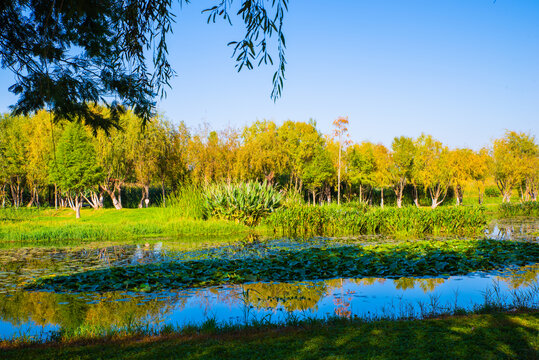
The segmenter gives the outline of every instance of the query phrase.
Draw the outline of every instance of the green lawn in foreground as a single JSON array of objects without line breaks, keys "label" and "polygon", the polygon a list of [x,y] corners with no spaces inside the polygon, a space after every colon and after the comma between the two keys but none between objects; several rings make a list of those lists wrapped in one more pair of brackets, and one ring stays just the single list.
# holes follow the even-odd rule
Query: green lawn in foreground
[{"label": "green lawn in foreground", "polygon": [[63,209],[57,210],[51,209],[37,210],[21,209],[17,211],[11,210],[0,210],[0,241],[28,241],[36,245],[73,240],[84,240],[97,241],[145,237],[197,236],[198,235],[225,235],[247,233],[247,227],[233,222],[211,219],[207,221],[183,218],[178,214],[177,209],[171,208],[154,208],[142,209],[102,209],[98,210],[88,209],[81,209],[81,219],[75,219],[74,212],[70,209]]},{"label": "green lawn in foreground", "polygon": [[35,345],[19,349],[2,350],[3,359],[216,359],[429,359],[539,359],[539,312],[520,314],[495,314],[475,315],[425,320],[363,322],[335,321],[331,323],[318,322],[300,327],[288,327],[248,328],[243,330],[218,334],[205,334],[190,336],[170,336],[166,338],[148,338],[108,340],[85,345],[75,344]]}]

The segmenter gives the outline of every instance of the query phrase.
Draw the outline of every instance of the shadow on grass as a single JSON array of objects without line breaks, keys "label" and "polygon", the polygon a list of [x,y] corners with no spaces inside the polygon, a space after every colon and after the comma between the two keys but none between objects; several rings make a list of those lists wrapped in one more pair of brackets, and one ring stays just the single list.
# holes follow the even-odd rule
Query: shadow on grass
[{"label": "shadow on grass", "polygon": [[140,360],[177,358],[182,359],[356,359],[365,358],[388,359],[537,359],[539,354],[539,312],[518,314],[499,313],[423,320],[363,322],[359,321],[336,320],[283,328],[276,326],[246,329],[221,333],[186,336],[171,336],[164,338],[150,338],[124,339],[87,344],[70,344],[36,345],[25,348],[4,350],[5,359],[39,358],[71,359],[136,359]]}]

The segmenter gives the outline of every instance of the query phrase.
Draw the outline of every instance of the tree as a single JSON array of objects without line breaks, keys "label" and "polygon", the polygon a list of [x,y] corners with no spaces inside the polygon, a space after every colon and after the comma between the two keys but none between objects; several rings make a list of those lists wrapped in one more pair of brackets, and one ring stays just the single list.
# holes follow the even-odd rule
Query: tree
[{"label": "tree", "polygon": [[49,162],[53,159],[54,143],[54,133],[53,124],[50,122],[51,114],[43,110],[29,118],[24,124],[23,129],[28,136],[26,165],[27,171],[27,182],[30,192],[31,197],[27,206],[29,207],[33,205],[40,206],[39,194],[39,190],[49,184]]},{"label": "tree", "polygon": [[431,207],[435,208],[445,200],[452,176],[452,172],[450,164],[449,151],[440,141],[433,139],[431,135],[422,134],[416,141],[416,154],[414,162],[416,180],[423,185],[431,198]]},{"label": "tree", "polygon": [[[376,184],[375,174],[376,168],[376,162],[374,152],[374,147],[375,145],[370,142],[363,142],[360,144],[355,144],[349,147],[346,154],[347,169],[348,173],[347,176],[350,182],[350,185],[359,185],[359,198],[360,202],[367,202],[371,200],[372,187]],[[363,189],[364,186],[371,191],[364,198]]]},{"label": "tree", "polygon": [[[108,132],[103,130],[99,130],[95,139],[95,147],[99,164],[104,174],[104,176],[100,185],[101,189],[107,193],[111,199],[114,207],[118,210],[123,208],[121,197],[122,187],[129,181],[133,179],[133,162],[130,151],[131,145],[133,138],[132,134],[137,132],[140,128],[139,120],[132,112],[128,112],[120,117],[121,129],[113,129]],[[133,132],[128,134],[129,128]]]},{"label": "tree", "polygon": [[161,130],[159,123],[160,119],[154,119],[149,124],[140,131],[135,131],[129,134],[132,140],[129,155],[133,162],[135,178],[138,185],[142,187],[142,195],[138,207],[140,208],[149,206],[149,189],[152,181],[157,178],[159,169],[158,164],[159,157],[161,156],[160,152],[161,148],[159,142],[160,138],[159,134]]},{"label": "tree", "polygon": [[23,200],[23,194],[27,179],[28,135],[23,127],[28,120],[28,118],[20,116],[13,116],[5,115],[0,122],[0,132],[3,156],[4,156],[3,165],[4,179],[10,185],[12,204],[16,207],[22,206]]},{"label": "tree", "polygon": [[99,166],[97,162],[95,150],[91,140],[82,125],[78,122],[74,122],[67,126],[61,138],[56,151],[56,158],[51,167],[51,180],[59,184],[61,190],[65,193],[69,206],[76,212],[76,218],[80,218],[80,210],[82,206],[84,192],[93,186],[97,185],[100,181],[102,176]]},{"label": "tree", "polygon": [[[341,158],[342,160],[343,137],[348,137],[348,132],[347,125],[349,124],[348,117],[340,117],[333,121],[333,125],[335,125],[334,136],[338,141],[339,150],[338,155],[338,177],[337,181],[338,195],[338,204],[340,204],[341,175],[341,169],[342,165]],[[345,145],[348,143],[345,139]]]},{"label": "tree", "polygon": [[[510,202],[511,194],[512,190],[517,184],[521,186],[521,193],[524,198],[531,195],[534,190],[534,182],[536,178],[538,149],[534,137],[523,133],[519,133],[512,131],[507,131],[503,138],[494,140],[492,152],[494,173],[495,179],[498,187],[503,197],[503,202]],[[522,188],[523,183],[526,188],[525,192]]]},{"label": "tree", "polygon": [[290,183],[293,184],[296,191],[301,191],[303,187],[305,167],[313,159],[316,154],[318,149],[323,145],[324,139],[316,128],[316,122],[311,119],[309,122],[300,122],[286,121],[278,130],[278,135],[281,140],[282,146],[282,150],[286,159],[286,168],[290,175]]},{"label": "tree", "polygon": [[413,162],[415,154],[415,147],[412,138],[402,136],[400,137],[395,137],[392,143],[391,162],[390,170],[389,171],[390,181],[393,187],[396,197],[397,206],[402,208],[402,200],[404,188],[407,182],[412,176]]},{"label": "tree", "polygon": [[176,130],[168,121],[162,120],[160,124],[161,129],[158,133],[158,137],[157,146],[159,146],[157,164],[157,174],[161,185],[163,206],[166,206],[165,184],[168,184],[174,191],[177,186],[183,182],[187,176],[187,150],[189,135],[188,129],[182,121]]},{"label": "tree", "polygon": [[245,127],[242,134],[243,144],[239,154],[239,162],[243,171],[241,175],[243,179],[264,181],[265,180],[272,184],[274,183],[275,179],[285,171],[286,163],[285,153],[282,150],[282,139],[278,133],[278,129],[275,123],[267,120],[259,121],[257,120],[250,126]]},{"label": "tree", "polygon": [[449,165],[452,173],[451,184],[453,188],[457,207],[463,202],[463,188],[465,183],[472,179],[473,168],[474,164],[474,152],[470,149],[456,149],[449,152]]},{"label": "tree", "polygon": [[492,167],[492,159],[489,154],[488,149],[483,148],[478,152],[474,152],[469,160],[470,162],[471,173],[471,177],[476,183],[478,191],[478,200],[479,204],[482,204],[485,187],[485,182],[487,178],[490,174],[490,170]]},{"label": "tree", "polygon": [[[14,0],[0,2],[0,66],[13,71],[17,81],[8,89],[20,97],[14,107],[15,114],[26,114],[47,107],[54,112],[55,119],[82,120],[89,125],[107,130],[115,126],[123,110],[123,105],[132,108],[135,114],[145,121],[153,117],[155,104],[154,97],[159,94],[164,95],[164,90],[174,73],[167,57],[167,35],[171,32],[174,19],[172,0],[136,0],[132,1],[112,0],[67,0],[59,1],[37,0]],[[277,69],[273,78],[272,98],[276,99],[281,94],[285,68],[283,22],[289,0],[273,0],[269,4],[262,1],[240,0],[237,15],[245,26],[244,39],[231,42],[238,69],[252,69],[255,64],[273,64],[268,42],[274,37],[278,54]],[[208,15],[208,22],[219,18],[231,22],[232,1],[222,1],[205,11]],[[91,104],[105,103],[110,111],[104,113],[96,110]],[[190,2],[186,0],[179,0],[181,4]]]},{"label": "tree", "polygon": [[390,184],[390,176],[391,158],[388,150],[383,144],[378,144],[373,147],[373,152],[375,164],[374,179],[376,185],[380,188],[381,192],[381,200],[380,205],[383,209],[384,205],[384,188]]},{"label": "tree", "polygon": [[334,167],[329,154],[326,148],[321,145],[316,151],[312,159],[305,165],[303,179],[307,188],[311,191],[314,205],[316,204],[316,190],[329,182],[331,178],[335,175]]}]

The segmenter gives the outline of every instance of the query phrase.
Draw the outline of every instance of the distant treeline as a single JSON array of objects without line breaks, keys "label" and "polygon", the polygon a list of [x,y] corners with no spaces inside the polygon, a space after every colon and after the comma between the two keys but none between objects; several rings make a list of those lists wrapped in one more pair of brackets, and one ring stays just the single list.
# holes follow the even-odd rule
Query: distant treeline
[{"label": "distant treeline", "polygon": [[403,136],[394,138],[390,148],[367,141],[357,143],[348,138],[346,117],[334,121],[335,133],[327,137],[318,130],[314,121],[302,122],[287,121],[280,125],[268,120],[257,121],[240,130],[231,128],[216,132],[206,127],[195,130],[188,129],[184,123],[175,125],[159,116],[144,126],[134,114],[128,111],[120,117],[120,122],[106,131],[92,128],[81,122],[56,121],[46,110],[29,117],[4,115],[0,119],[0,203],[4,206],[70,206],[77,211],[85,202],[96,208],[109,205],[119,209],[125,206],[146,206],[165,201],[167,193],[187,184],[203,186],[218,182],[266,181],[286,191],[292,191],[311,203],[355,201],[371,204],[409,204],[437,206],[452,196],[459,205],[463,200],[465,184],[474,183],[481,203],[487,178],[495,181],[505,203],[510,201],[512,190],[518,189],[522,200],[536,200],[539,175],[539,149],[533,135],[507,131],[504,137],[494,140],[490,147],[477,151],[469,149],[450,149],[429,135],[422,134],[415,139]]}]

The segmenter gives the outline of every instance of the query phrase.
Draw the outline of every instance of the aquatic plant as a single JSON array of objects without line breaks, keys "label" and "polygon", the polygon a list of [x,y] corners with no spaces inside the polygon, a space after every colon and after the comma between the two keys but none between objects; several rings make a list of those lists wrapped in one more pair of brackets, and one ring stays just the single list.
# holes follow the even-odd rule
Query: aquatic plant
[{"label": "aquatic plant", "polygon": [[298,250],[281,250],[264,257],[249,257],[237,259],[220,258],[203,260],[194,260],[122,267],[114,267],[60,276],[44,277],[28,283],[25,287],[32,289],[78,292],[124,290],[147,291],[208,286],[229,283],[243,283],[253,281],[287,281],[325,279],[341,277],[381,277],[392,278],[410,276],[444,276],[464,274],[474,271],[494,270],[513,265],[521,266],[539,261],[539,244],[520,242],[488,240],[449,240],[445,241],[420,241],[364,246],[345,246],[326,248],[310,248]]},{"label": "aquatic plant", "polygon": [[512,203],[501,203],[498,209],[501,216],[505,217],[520,216],[539,216],[539,202],[535,201],[526,201],[528,202]]},{"label": "aquatic plant", "polygon": [[248,182],[236,184],[219,184],[211,186],[207,188],[204,195],[205,201],[204,205],[206,213],[206,217],[215,217],[221,219],[231,220],[237,222],[250,226],[256,226],[263,217],[268,214],[275,211],[281,204],[282,195],[272,186],[266,182],[262,183],[254,182]]},{"label": "aquatic plant", "polygon": [[326,236],[333,236],[349,234],[361,235],[366,234],[395,234],[404,236],[439,235],[465,235],[480,234],[486,226],[487,222],[484,207],[440,207],[435,209],[411,207],[397,208],[390,207],[382,208],[375,208],[363,206],[337,206],[333,205],[317,206],[309,206],[305,205],[279,209],[271,214],[264,222],[274,232],[289,236],[307,236],[311,235]]}]

